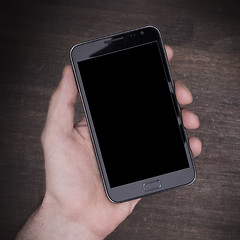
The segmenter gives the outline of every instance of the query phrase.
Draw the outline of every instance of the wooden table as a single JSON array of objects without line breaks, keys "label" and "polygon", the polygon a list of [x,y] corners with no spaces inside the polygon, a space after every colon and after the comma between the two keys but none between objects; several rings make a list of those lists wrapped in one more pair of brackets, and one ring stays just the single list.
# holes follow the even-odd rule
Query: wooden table
[{"label": "wooden table", "polygon": [[[188,240],[205,239],[223,240],[240,238],[240,81],[240,8],[237,1],[229,0],[216,1],[170,0],[161,1],[157,0],[91,1],[74,0],[70,1],[46,1],[7,1],[1,8],[1,62],[0,66],[1,76],[0,100],[1,104],[0,127],[0,239],[12,239],[33,211],[41,202],[45,187],[44,159],[40,141],[40,137],[45,121],[50,97],[57,85],[61,76],[63,66],[69,62],[69,50],[75,43],[145,25],[155,25],[161,30],[166,44],[172,45],[176,55],[171,62],[171,68],[174,79],[184,80],[194,95],[194,102],[188,107],[199,115],[201,125],[198,130],[188,132],[189,136],[194,135],[202,139],[203,145],[203,153],[195,159],[197,174],[196,182],[190,186],[169,191],[143,199],[128,218],[107,238],[116,240],[125,239],[165,239],[169,240],[182,239]],[[78,118],[82,112],[79,101],[76,107]]]}]

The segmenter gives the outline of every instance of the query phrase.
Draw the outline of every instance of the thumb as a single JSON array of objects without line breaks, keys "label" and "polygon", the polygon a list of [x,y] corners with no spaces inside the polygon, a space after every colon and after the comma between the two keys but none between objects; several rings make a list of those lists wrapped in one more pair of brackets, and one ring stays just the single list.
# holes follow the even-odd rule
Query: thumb
[{"label": "thumb", "polygon": [[68,132],[73,129],[74,115],[74,105],[76,101],[77,97],[77,89],[72,69],[70,65],[66,65],[64,69],[62,78],[57,88],[53,94],[50,103],[47,116],[47,119],[44,131],[51,131],[53,134],[59,132],[63,133],[64,132]]}]

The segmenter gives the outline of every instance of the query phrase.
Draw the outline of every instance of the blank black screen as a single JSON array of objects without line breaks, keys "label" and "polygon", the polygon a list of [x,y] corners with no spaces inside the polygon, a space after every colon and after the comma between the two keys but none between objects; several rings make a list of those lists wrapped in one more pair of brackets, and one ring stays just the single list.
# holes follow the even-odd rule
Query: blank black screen
[{"label": "blank black screen", "polygon": [[85,92],[105,166],[111,188],[114,187],[145,179],[175,171],[189,167],[170,93],[163,66],[157,42],[151,43],[82,61],[78,63]]}]

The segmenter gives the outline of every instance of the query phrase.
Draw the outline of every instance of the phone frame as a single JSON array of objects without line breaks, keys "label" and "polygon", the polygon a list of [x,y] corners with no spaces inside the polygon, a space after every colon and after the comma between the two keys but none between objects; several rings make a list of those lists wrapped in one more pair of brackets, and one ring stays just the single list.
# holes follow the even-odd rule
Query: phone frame
[{"label": "phone frame", "polygon": [[[150,195],[169,189],[190,184],[193,183],[196,177],[196,172],[188,140],[181,116],[181,111],[176,98],[174,84],[172,80],[167,58],[160,31],[155,26],[146,26],[143,27],[116,34],[77,44],[73,46],[70,52],[70,57],[77,85],[83,105],[95,153],[106,193],[110,201],[118,203]],[[184,146],[188,160],[189,168],[184,169],[146,179],[135,182],[112,188],[110,186],[101,152],[90,111],[86,95],[84,89],[78,65],[78,62],[92,58],[88,56],[96,55],[92,49],[96,49],[96,45],[104,50],[106,44],[119,41],[120,45],[116,47],[116,51],[125,49],[136,46],[153,41],[157,41],[164,68],[176,115],[184,144]],[[138,39],[132,41],[132,46],[129,43],[127,48],[122,46],[120,42],[130,38],[133,39],[136,35]],[[142,35],[143,42],[139,41],[139,34]],[[99,53],[99,56],[103,55],[105,53]]]}]

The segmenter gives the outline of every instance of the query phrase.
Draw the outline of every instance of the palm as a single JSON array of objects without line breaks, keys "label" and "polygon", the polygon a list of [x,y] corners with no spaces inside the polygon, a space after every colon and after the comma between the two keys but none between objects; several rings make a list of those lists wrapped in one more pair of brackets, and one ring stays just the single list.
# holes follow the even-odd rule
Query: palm
[{"label": "palm", "polygon": [[59,206],[66,215],[68,217],[75,220],[81,219],[81,216],[87,211],[88,222],[89,224],[88,228],[95,232],[97,235],[104,236],[115,229],[117,225],[125,219],[130,213],[137,201],[127,202],[129,203],[115,204],[110,202],[105,195],[101,178],[98,168],[87,125],[85,121],[81,121],[72,129],[71,134],[60,136],[56,133],[56,138],[51,141],[52,147],[47,149],[55,149],[49,153],[44,149],[46,164],[47,186],[47,192],[54,201],[59,204]]}]

